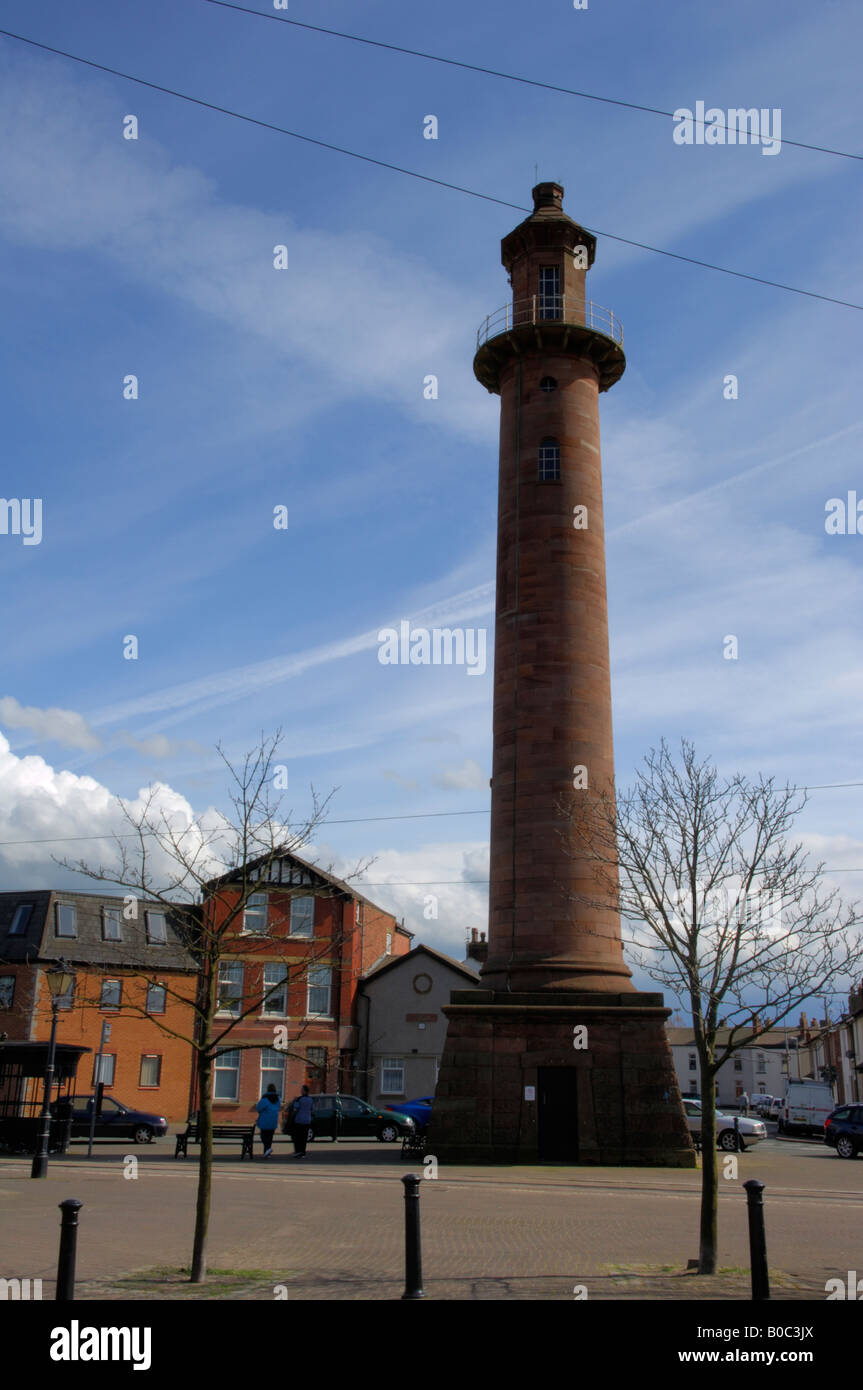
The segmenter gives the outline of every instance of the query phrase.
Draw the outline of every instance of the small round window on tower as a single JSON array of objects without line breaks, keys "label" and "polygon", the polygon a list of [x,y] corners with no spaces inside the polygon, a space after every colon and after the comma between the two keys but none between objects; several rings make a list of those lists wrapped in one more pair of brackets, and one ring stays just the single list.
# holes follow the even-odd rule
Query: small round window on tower
[{"label": "small round window on tower", "polygon": [[540,382],[540,389],[544,392],[550,393],[557,389],[557,383],[556,379],[550,376],[544,376]]}]

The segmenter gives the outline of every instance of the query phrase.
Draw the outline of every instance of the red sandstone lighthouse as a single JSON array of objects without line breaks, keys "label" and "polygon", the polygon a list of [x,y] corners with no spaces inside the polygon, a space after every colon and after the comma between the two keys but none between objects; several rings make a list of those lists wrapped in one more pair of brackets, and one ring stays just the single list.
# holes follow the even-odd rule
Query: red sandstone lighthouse
[{"label": "red sandstone lighthouse", "polygon": [[574,794],[613,792],[614,776],[598,396],[620,379],[625,367],[621,327],[613,315],[586,300],[585,275],[594,259],[596,238],[562,212],[563,187],[545,182],[533,189],[534,212],[502,241],[502,260],[512,287],[512,301],[480,327],[473,369],[480,382],[501,398],[490,879],[489,948],[480,991],[456,991],[446,1009],[448,1029],[433,1111],[429,1150],[448,1161],[695,1164],[665,1033],[666,1011],[661,994],[637,994],[623,958],[618,914],[588,857],[577,858],[567,841],[560,806]]}]

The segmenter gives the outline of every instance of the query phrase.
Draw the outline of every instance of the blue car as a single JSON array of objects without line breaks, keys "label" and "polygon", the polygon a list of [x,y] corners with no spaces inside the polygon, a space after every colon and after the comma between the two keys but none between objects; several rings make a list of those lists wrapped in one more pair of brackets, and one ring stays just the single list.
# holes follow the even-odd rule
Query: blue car
[{"label": "blue car", "polygon": [[433,1096],[427,1096],[407,1102],[384,1106],[387,1110],[396,1111],[400,1114],[408,1116],[414,1120],[417,1131],[425,1129],[430,1119]]}]

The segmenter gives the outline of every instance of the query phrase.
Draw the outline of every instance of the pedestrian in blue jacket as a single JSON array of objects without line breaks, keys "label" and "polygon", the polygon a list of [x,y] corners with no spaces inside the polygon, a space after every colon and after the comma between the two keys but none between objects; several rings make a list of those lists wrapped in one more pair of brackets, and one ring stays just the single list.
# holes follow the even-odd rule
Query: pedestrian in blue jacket
[{"label": "pedestrian in blue jacket", "polygon": [[295,1152],[294,1157],[300,1160],[306,1156],[307,1140],[312,1118],[312,1099],[307,1085],[303,1085],[301,1095],[291,1103],[292,1131]]},{"label": "pedestrian in blue jacket", "polygon": [[278,1092],[274,1084],[270,1083],[266,1091],[254,1108],[258,1115],[257,1123],[264,1151],[263,1155],[266,1159],[271,1156],[274,1133],[278,1126],[280,1106],[280,1100]]}]

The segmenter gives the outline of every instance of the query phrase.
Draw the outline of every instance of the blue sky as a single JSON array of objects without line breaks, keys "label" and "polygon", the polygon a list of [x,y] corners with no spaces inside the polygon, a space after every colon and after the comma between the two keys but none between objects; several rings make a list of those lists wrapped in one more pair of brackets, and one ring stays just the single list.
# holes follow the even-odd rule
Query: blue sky
[{"label": "blue sky", "polygon": [[[508,297],[498,243],[523,214],[285,137],[0,37],[0,288],[5,497],[44,499],[42,543],[2,535],[2,841],[107,833],[118,823],[113,799],[159,782],[164,802],[190,814],[226,804],[216,740],[234,757],[281,724],[294,819],[307,813],[310,787],[338,790],[313,854],[341,869],[374,855],[365,892],[403,915],[418,939],[461,956],[466,931],[484,924],[487,834],[492,679],[458,668],[381,666],[376,632],[395,623],[493,628],[498,403],[472,377],[476,327]],[[150,0],[147,6],[3,0],[0,27],[280,126],[526,207],[537,172],[566,186],[565,210],[601,235],[588,293],[623,320],[627,374],[601,401],[616,756],[623,784],[650,745],[685,735],[722,767],[809,785],[862,781],[863,536],[825,534],[825,503],[863,488],[859,312],[698,268],[608,239],[613,234],[861,304],[860,163],[784,144],[775,157],[754,146],[677,146],[670,118],[587,101],[316,34],[194,0]],[[635,0],[438,5],[290,1],[289,17],[645,105],[781,108],[784,139],[859,152],[862,11],[851,3],[696,6]],[[863,880],[860,787],[813,792],[800,832],[849,897]],[[0,845],[2,886],[77,885],[50,860],[74,844]],[[425,894],[439,896],[438,921],[422,919]],[[288,270],[273,269],[274,245],[288,246]],[[738,636],[739,659],[723,660],[725,635]],[[125,635],[139,637],[138,660],[123,659]],[[123,400],[123,379],[138,376],[139,399]],[[125,115],[138,116],[139,139],[123,139]],[[739,399],[723,399],[725,375],[738,376]],[[425,115],[438,116],[438,140],[423,139]],[[439,377],[438,400],[423,399],[426,375]],[[286,532],[271,523],[278,504],[290,509]]]}]

